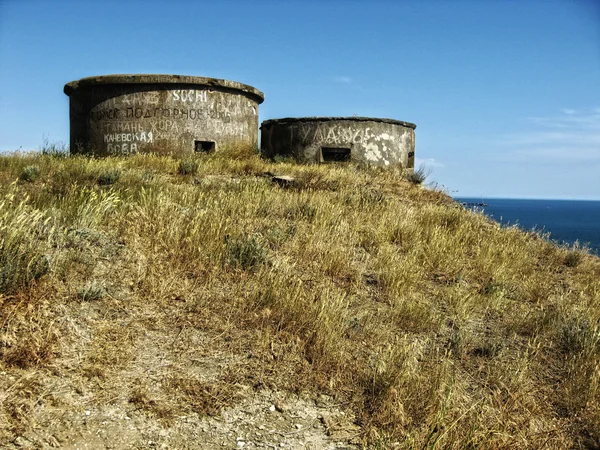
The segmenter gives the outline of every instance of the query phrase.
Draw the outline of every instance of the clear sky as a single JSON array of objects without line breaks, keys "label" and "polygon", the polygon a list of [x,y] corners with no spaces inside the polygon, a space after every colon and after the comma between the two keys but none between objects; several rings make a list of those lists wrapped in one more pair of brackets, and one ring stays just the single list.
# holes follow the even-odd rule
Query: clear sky
[{"label": "clear sky", "polygon": [[252,85],[265,93],[265,101],[260,108],[260,120],[289,116],[350,115],[385,117],[417,123],[416,157],[432,171],[430,178],[454,196],[600,199],[600,0],[461,0],[457,1],[343,0],[132,1],[0,0],[0,150],[39,149],[44,141],[69,143],[68,98],[62,91],[64,83],[87,76],[117,73],[159,73],[193,75],[230,79]]}]

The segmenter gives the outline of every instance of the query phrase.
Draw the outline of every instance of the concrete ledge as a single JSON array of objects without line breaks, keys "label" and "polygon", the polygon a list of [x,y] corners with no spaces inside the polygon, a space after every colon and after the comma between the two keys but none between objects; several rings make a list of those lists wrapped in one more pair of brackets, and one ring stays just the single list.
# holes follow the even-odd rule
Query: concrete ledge
[{"label": "concrete ledge", "polygon": [[290,118],[271,119],[263,121],[261,126],[265,126],[295,123],[314,122],[346,121],[363,122],[371,122],[386,123],[403,126],[412,129],[416,129],[416,124],[388,118],[377,118],[353,116],[347,117],[329,117],[312,117]]},{"label": "concrete ledge", "polygon": [[264,101],[264,94],[254,87],[241,83],[229,80],[192,76],[160,74],[115,74],[109,75],[87,77],[67,83],[64,87],[64,93],[69,96],[74,92],[80,89],[100,85],[116,85],[139,84],[157,85],[164,84],[172,84],[201,86],[223,88],[221,89],[240,91],[252,97],[259,104]]}]

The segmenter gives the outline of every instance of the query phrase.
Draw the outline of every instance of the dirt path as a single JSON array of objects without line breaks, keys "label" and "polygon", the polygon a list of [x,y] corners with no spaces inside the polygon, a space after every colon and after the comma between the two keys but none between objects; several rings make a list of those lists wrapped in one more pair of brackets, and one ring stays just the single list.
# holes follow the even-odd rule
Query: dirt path
[{"label": "dirt path", "polygon": [[37,426],[17,439],[7,448],[124,449],[139,449],[146,448],[171,449],[356,449],[358,429],[344,412],[332,404],[330,398],[322,397],[317,401],[295,397],[282,398],[274,392],[262,391],[233,407],[224,409],[219,416],[209,417],[193,414],[177,417],[171,426],[166,427],[143,411],[132,407],[130,403],[122,403],[109,407],[93,408],[82,411],[58,411],[47,408],[36,410]]}]

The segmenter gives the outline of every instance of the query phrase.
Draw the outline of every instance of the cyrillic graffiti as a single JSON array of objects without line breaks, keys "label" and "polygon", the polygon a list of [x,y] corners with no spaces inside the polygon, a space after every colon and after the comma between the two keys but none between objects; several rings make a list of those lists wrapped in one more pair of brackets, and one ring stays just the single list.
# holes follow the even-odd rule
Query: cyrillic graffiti
[{"label": "cyrillic graffiti", "polygon": [[173,132],[178,133],[179,129],[177,122],[169,119],[165,119],[161,120],[156,120],[150,121],[150,125],[152,132],[156,133],[157,132]]},{"label": "cyrillic graffiti", "polygon": [[172,93],[173,98],[175,101],[190,102],[207,102],[208,96],[206,90],[195,90],[173,90]]},{"label": "cyrillic graffiti", "polygon": [[92,111],[90,115],[92,120],[96,121],[105,120],[120,120],[120,110],[116,108],[112,109],[97,111]]},{"label": "cyrillic graffiti", "polygon": [[139,150],[139,144],[144,143],[153,143],[154,137],[152,132],[141,131],[136,133],[122,133],[104,134],[104,141],[107,145],[107,150],[110,155],[127,155],[137,153]]},{"label": "cyrillic graffiti", "polygon": [[153,143],[153,133],[151,132],[147,133],[143,131],[138,133],[124,133],[104,134],[104,143],[123,142],[144,142]]},{"label": "cyrillic graffiti", "polygon": [[92,121],[122,120],[133,119],[166,118],[174,118],[188,120],[205,120],[208,118],[228,121],[232,119],[229,111],[218,108],[214,110],[208,110],[200,108],[196,109],[172,108],[127,108],[123,111],[118,109],[114,109],[102,111],[94,111],[90,114]]},{"label": "cyrillic graffiti", "polygon": [[107,145],[107,150],[110,155],[115,155],[124,156],[133,154],[138,153],[139,149],[137,143],[112,143]]},{"label": "cyrillic graffiti", "polygon": [[106,133],[129,133],[142,132],[143,128],[141,123],[131,121],[129,122],[105,122],[103,125],[103,131]]},{"label": "cyrillic graffiti", "polygon": [[324,127],[320,126],[315,128],[307,127],[302,127],[298,132],[297,126],[290,126],[291,140],[299,132],[300,139],[304,142],[309,142],[317,144],[347,144],[349,143],[360,144],[372,138],[374,135],[369,128],[363,129],[352,129],[348,127],[341,127],[337,126],[329,127]]}]

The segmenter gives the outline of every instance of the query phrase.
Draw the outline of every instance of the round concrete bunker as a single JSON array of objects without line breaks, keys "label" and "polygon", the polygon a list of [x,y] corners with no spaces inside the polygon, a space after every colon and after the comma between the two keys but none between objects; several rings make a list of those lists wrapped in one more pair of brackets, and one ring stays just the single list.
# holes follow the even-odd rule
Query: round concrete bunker
[{"label": "round concrete bunker", "polygon": [[201,77],[173,75],[110,75],[85,78],[65,84],[64,91],[70,98],[70,153],[82,153],[103,156],[142,153],[154,153],[180,155],[211,151],[230,146],[245,146],[256,148],[258,140],[258,105],[264,101],[264,94],[253,87],[233,81]]},{"label": "round concrete bunker", "polygon": [[272,158],[277,155],[291,156],[301,162],[312,163],[352,161],[377,166],[401,165],[408,169],[414,169],[415,124],[391,119],[359,117],[307,117],[303,118],[293,118],[275,119],[264,121],[261,126],[261,151],[264,156]]}]

